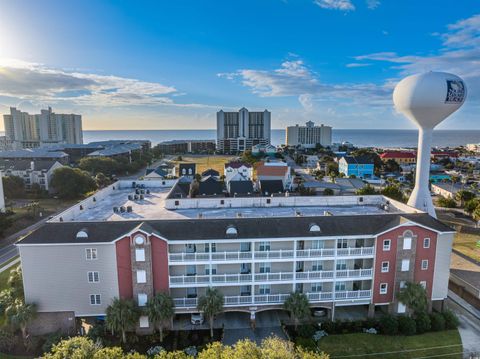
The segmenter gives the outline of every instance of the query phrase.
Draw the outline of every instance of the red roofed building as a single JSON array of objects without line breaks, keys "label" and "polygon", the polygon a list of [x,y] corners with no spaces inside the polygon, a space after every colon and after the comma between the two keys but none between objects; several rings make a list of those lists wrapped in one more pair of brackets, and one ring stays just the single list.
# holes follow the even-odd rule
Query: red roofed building
[{"label": "red roofed building", "polygon": [[414,152],[400,151],[389,151],[381,154],[380,157],[383,162],[387,162],[389,159],[393,160],[400,165],[403,165],[412,164],[416,162],[416,155]]}]

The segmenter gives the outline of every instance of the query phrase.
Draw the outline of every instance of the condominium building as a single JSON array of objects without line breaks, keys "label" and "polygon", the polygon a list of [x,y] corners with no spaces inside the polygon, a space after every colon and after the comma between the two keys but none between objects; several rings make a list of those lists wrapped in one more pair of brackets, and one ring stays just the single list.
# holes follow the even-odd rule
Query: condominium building
[{"label": "condominium building", "polygon": [[40,114],[31,115],[26,112],[21,111],[11,106],[9,114],[4,115],[4,123],[6,136],[12,143],[13,149],[29,148],[33,148],[46,145],[62,143],[69,144],[79,144],[83,143],[82,121],[81,115],[69,114],[55,114],[50,107],[46,110],[41,110]]},{"label": "condominium building", "polygon": [[288,126],[286,130],[286,145],[292,147],[299,146],[305,148],[313,148],[319,145],[327,147],[332,145],[332,127],[321,124],[320,126],[315,126],[314,122],[308,121],[305,126],[299,126],[298,124],[294,126]]},{"label": "condominium building", "polygon": [[212,153],[216,150],[216,145],[215,140],[172,140],[170,141],[165,141],[158,144],[158,147],[163,154],[174,154],[197,153]]},{"label": "condominium building", "polygon": [[[361,309],[372,315],[377,311],[403,314],[407,309],[396,296],[406,282],[416,282],[425,286],[430,306],[441,307],[447,297],[450,256],[454,232],[450,228],[423,212],[380,195],[362,196],[297,197],[288,195],[273,197],[180,197],[169,194],[176,182],[172,180],[152,181],[124,181],[117,182],[59,214],[18,243],[22,265],[26,302],[37,304],[42,326],[33,326],[39,332],[58,330],[72,331],[77,318],[102,318],[114,298],[132,299],[141,308],[155,293],[167,292],[173,297],[176,316],[197,312],[198,301],[208,287],[216,287],[224,295],[226,312],[248,312],[251,319],[261,311],[281,309],[286,298],[294,291],[305,293],[312,307],[326,309],[330,317],[335,317],[335,308],[346,306]],[[149,331],[154,327],[143,315],[136,326],[138,331]]]},{"label": "condominium building", "polygon": [[217,150],[224,153],[235,153],[242,152],[246,150],[251,150],[252,146],[259,144],[264,145],[270,144],[271,134],[271,113],[266,110],[262,112],[250,112],[245,107],[236,112],[225,112],[222,110],[217,113]]}]

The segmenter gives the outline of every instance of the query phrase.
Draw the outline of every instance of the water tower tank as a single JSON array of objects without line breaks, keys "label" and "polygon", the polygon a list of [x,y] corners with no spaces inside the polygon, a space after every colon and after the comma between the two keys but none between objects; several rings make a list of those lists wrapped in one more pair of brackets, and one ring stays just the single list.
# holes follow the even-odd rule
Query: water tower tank
[{"label": "water tower tank", "polygon": [[409,205],[426,212],[435,217],[435,213],[429,189],[429,178],[431,143],[433,128],[462,106],[466,96],[466,87],[462,79],[455,75],[442,72],[428,72],[407,77],[400,81],[395,88],[393,95],[393,99],[396,109],[416,124],[419,129],[419,135],[417,161],[415,186],[408,203]]}]

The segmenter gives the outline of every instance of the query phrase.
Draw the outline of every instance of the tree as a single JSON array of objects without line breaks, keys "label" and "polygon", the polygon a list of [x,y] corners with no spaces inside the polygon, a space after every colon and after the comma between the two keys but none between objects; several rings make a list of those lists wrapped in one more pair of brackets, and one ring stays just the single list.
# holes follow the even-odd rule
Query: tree
[{"label": "tree", "polygon": [[105,175],[110,176],[118,172],[122,172],[118,161],[114,159],[107,157],[85,157],[80,160],[79,164],[79,168],[89,172],[93,175],[95,175],[99,173],[103,173]]},{"label": "tree", "polygon": [[100,172],[95,176],[95,180],[97,187],[102,188],[106,187],[107,186],[111,183],[110,179],[101,172]]},{"label": "tree", "polygon": [[21,299],[15,299],[5,310],[5,314],[8,322],[12,327],[20,329],[24,343],[27,337],[27,325],[35,318],[37,313],[35,304],[27,304]]},{"label": "tree", "polygon": [[199,311],[203,313],[205,317],[209,322],[210,330],[210,334],[213,339],[213,324],[215,315],[219,314],[223,311],[224,301],[224,297],[222,293],[218,289],[209,287],[206,291],[205,295],[199,298],[197,307]]},{"label": "tree", "polygon": [[358,195],[373,195],[377,194],[377,192],[374,187],[369,184],[367,184],[362,188],[357,190],[356,193]]},{"label": "tree", "polygon": [[400,167],[398,163],[394,160],[393,159],[389,159],[384,163],[383,168],[385,172],[392,172],[397,173],[395,172],[400,172]]},{"label": "tree", "polygon": [[381,194],[385,196],[398,201],[403,202],[405,201],[405,197],[402,190],[401,189],[398,185],[389,185],[382,189]]},{"label": "tree", "polygon": [[33,183],[30,188],[30,191],[34,198],[40,198],[42,194],[44,191],[38,183]]},{"label": "tree", "polygon": [[473,219],[477,221],[480,221],[480,205],[478,205],[475,209],[472,214]]},{"label": "tree", "polygon": [[9,287],[10,287],[15,298],[19,298],[23,300],[24,296],[23,279],[21,266],[17,266],[16,268],[10,271],[9,277],[7,283]]},{"label": "tree", "polygon": [[480,201],[476,198],[474,198],[465,202],[464,209],[467,213],[471,215],[478,206],[480,203]]},{"label": "tree", "polygon": [[5,196],[8,198],[19,198],[24,196],[25,194],[25,185],[24,181],[21,177],[15,176],[4,176],[6,177],[2,177],[3,187]]},{"label": "tree", "polygon": [[61,198],[67,198],[69,199],[76,198],[96,189],[96,185],[94,181],[87,172],[81,170],[76,168],[64,167],[56,169],[53,173],[51,181],[52,186]]},{"label": "tree", "polygon": [[287,311],[289,311],[294,320],[295,331],[297,329],[299,321],[304,319],[310,316],[310,305],[307,297],[304,293],[296,292],[292,292],[286,299],[283,306]]},{"label": "tree", "polygon": [[427,295],[426,291],[422,285],[418,283],[407,282],[404,288],[402,288],[398,294],[398,300],[404,304],[416,314],[424,312],[427,310]]},{"label": "tree", "polygon": [[77,336],[62,341],[55,345],[53,347],[50,353],[47,353],[42,356],[43,359],[51,359],[80,358],[90,359],[94,358],[95,353],[101,348],[91,340],[86,337]]},{"label": "tree", "polygon": [[326,196],[332,196],[334,195],[334,191],[330,188],[326,188],[325,190],[324,188],[323,195]]},{"label": "tree", "polygon": [[147,303],[146,311],[150,321],[157,326],[160,334],[160,342],[163,342],[163,331],[164,325],[166,321],[170,321],[174,314],[174,303],[172,298],[166,293],[158,293],[150,300]]},{"label": "tree", "polygon": [[464,207],[465,202],[469,201],[475,198],[475,194],[473,192],[466,190],[461,190],[456,193],[455,198],[461,203],[461,207]]},{"label": "tree", "polygon": [[456,203],[454,199],[450,198],[442,197],[444,196],[439,196],[439,197],[437,201],[438,206],[446,208],[454,208],[456,207]]},{"label": "tree", "polygon": [[107,307],[106,312],[106,325],[108,329],[112,331],[112,333],[117,332],[121,333],[122,342],[126,344],[126,331],[135,325],[139,317],[139,313],[133,301],[124,299],[114,298],[111,304]]}]

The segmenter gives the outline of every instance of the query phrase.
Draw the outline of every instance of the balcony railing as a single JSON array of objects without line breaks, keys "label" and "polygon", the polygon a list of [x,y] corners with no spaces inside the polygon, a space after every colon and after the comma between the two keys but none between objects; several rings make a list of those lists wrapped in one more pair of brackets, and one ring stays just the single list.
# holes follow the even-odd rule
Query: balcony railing
[{"label": "balcony railing", "polygon": [[[261,260],[270,259],[292,259],[295,255],[295,250],[282,249],[280,250],[246,252],[238,251],[218,252],[206,253],[202,252],[188,253],[184,252],[178,253],[169,253],[169,260],[171,263],[203,261],[221,262],[230,261],[237,261],[257,259]],[[361,247],[357,248],[330,248],[314,249],[296,250],[296,254],[297,258],[305,259],[306,258],[314,258],[342,256],[352,256],[350,257],[360,256],[373,255],[374,251],[374,247]]]},{"label": "balcony railing", "polygon": [[254,281],[257,282],[268,282],[291,281],[294,279],[301,281],[310,280],[332,280],[336,277],[341,279],[358,278],[368,278],[372,276],[373,270],[371,269],[359,269],[355,270],[320,271],[295,272],[276,272],[247,274],[215,274],[211,275],[211,282],[209,275],[195,275],[191,276],[187,275],[174,276],[170,276],[170,286],[193,284],[210,284],[241,283]]},{"label": "balcony railing", "polygon": [[[274,304],[283,304],[290,294],[259,294],[261,295],[247,296],[224,296],[226,308],[230,306],[249,305]],[[335,300],[353,300],[370,299],[372,294],[372,290],[358,290],[356,291],[319,292],[317,293],[306,293],[307,297],[311,303],[326,302],[332,301],[335,296]],[[191,308],[197,306],[197,298],[174,298],[175,307],[180,308]]]}]

